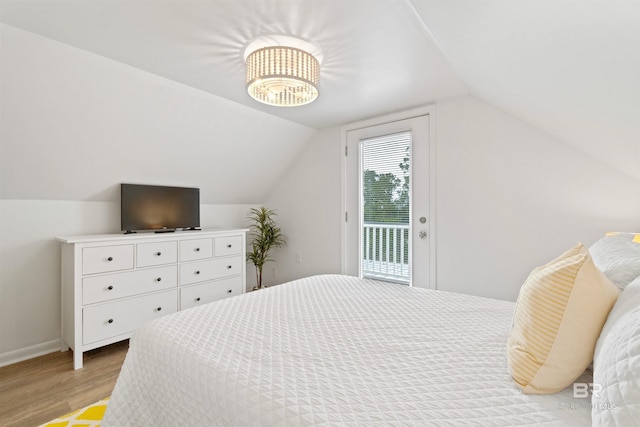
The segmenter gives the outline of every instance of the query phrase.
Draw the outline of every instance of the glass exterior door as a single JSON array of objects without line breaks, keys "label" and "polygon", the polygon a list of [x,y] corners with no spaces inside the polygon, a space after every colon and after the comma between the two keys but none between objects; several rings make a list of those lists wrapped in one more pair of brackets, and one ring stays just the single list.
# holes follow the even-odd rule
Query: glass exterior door
[{"label": "glass exterior door", "polygon": [[430,275],[429,211],[429,158],[428,137],[429,115],[347,131],[346,152],[346,211],[344,273],[352,275],[429,288]]}]

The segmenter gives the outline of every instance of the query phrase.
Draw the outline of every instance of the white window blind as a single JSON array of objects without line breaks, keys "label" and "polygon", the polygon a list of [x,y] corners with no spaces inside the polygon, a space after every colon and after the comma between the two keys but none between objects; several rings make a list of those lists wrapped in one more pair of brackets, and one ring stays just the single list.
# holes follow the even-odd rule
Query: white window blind
[{"label": "white window blind", "polygon": [[362,166],[362,186],[364,223],[382,223],[409,224],[409,187],[411,131],[398,133],[361,140]]},{"label": "white window blind", "polygon": [[363,276],[408,283],[409,279],[409,239],[410,193],[410,175],[411,131],[397,133],[361,140],[362,185],[361,190],[361,218],[363,226],[362,234]]}]

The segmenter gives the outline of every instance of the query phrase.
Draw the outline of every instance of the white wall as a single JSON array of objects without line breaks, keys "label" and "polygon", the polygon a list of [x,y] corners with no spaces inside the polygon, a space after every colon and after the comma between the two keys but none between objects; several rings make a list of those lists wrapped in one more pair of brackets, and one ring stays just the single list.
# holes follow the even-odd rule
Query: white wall
[{"label": "white wall", "polygon": [[[436,124],[437,186],[436,202],[437,216],[437,289],[511,300],[515,300],[520,287],[532,268],[550,260],[580,241],[588,245],[608,230],[640,230],[640,183],[563,143],[473,97],[466,97],[437,103]],[[291,170],[272,191],[266,203],[280,211],[282,229],[292,237],[289,247],[277,253],[278,279],[287,280],[315,273],[340,271],[341,182],[339,166],[341,162],[340,136],[338,128],[325,131],[308,146]],[[295,264],[295,252],[302,253],[302,264]],[[635,148],[629,147],[632,156]]]},{"label": "white wall", "polygon": [[2,112],[0,130],[0,365],[59,348],[60,296],[59,249],[53,238],[59,235],[113,232],[119,231],[119,182],[196,186],[201,189],[202,227],[245,227],[248,208],[261,204],[267,192],[291,165],[316,131],[102,57],[5,25],[0,25],[0,108]]},{"label": "white wall", "polygon": [[[339,273],[341,257],[340,250],[341,217],[341,168],[340,127],[324,129],[315,137],[295,163],[271,191],[265,202],[268,207],[277,210],[279,224],[289,240],[286,246],[274,251],[274,259],[278,262],[266,264],[264,273],[267,284],[279,283],[306,276],[325,273]],[[296,263],[296,253],[301,254],[300,263]],[[277,277],[273,278],[273,267],[277,268]]]},{"label": "white wall", "polygon": [[[514,300],[521,285],[532,268],[551,260],[580,241],[588,245],[610,230],[640,230],[640,213],[637,206],[640,196],[640,183],[562,142],[472,97],[440,102],[437,107],[437,283],[439,289]],[[635,154],[635,147],[629,147],[630,156]]]},{"label": "white wall", "polygon": [[259,202],[303,149],[315,130],[259,111],[111,60],[5,25],[1,25],[0,80],[2,122],[1,133],[2,155],[0,159],[1,195],[3,199],[118,201],[118,183],[123,182],[193,186],[201,188],[201,201],[212,204],[242,204]]}]

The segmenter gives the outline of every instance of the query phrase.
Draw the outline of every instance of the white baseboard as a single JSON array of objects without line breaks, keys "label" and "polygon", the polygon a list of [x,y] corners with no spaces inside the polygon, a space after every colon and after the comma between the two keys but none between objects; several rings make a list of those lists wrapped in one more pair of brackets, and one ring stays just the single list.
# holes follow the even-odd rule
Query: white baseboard
[{"label": "white baseboard", "polygon": [[0,367],[12,364],[61,350],[61,339],[57,339],[46,342],[30,346],[0,354]]}]

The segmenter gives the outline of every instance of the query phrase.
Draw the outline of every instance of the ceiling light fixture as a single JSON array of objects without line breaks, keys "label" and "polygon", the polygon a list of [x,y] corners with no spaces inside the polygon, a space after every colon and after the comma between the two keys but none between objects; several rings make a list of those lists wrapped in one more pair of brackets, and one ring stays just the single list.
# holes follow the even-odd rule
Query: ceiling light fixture
[{"label": "ceiling light fixture", "polygon": [[249,51],[246,57],[246,87],[249,95],[258,101],[269,105],[286,107],[301,106],[313,102],[319,95],[318,91],[320,72],[320,64],[317,58],[306,50],[290,46],[276,45],[262,47]]}]

